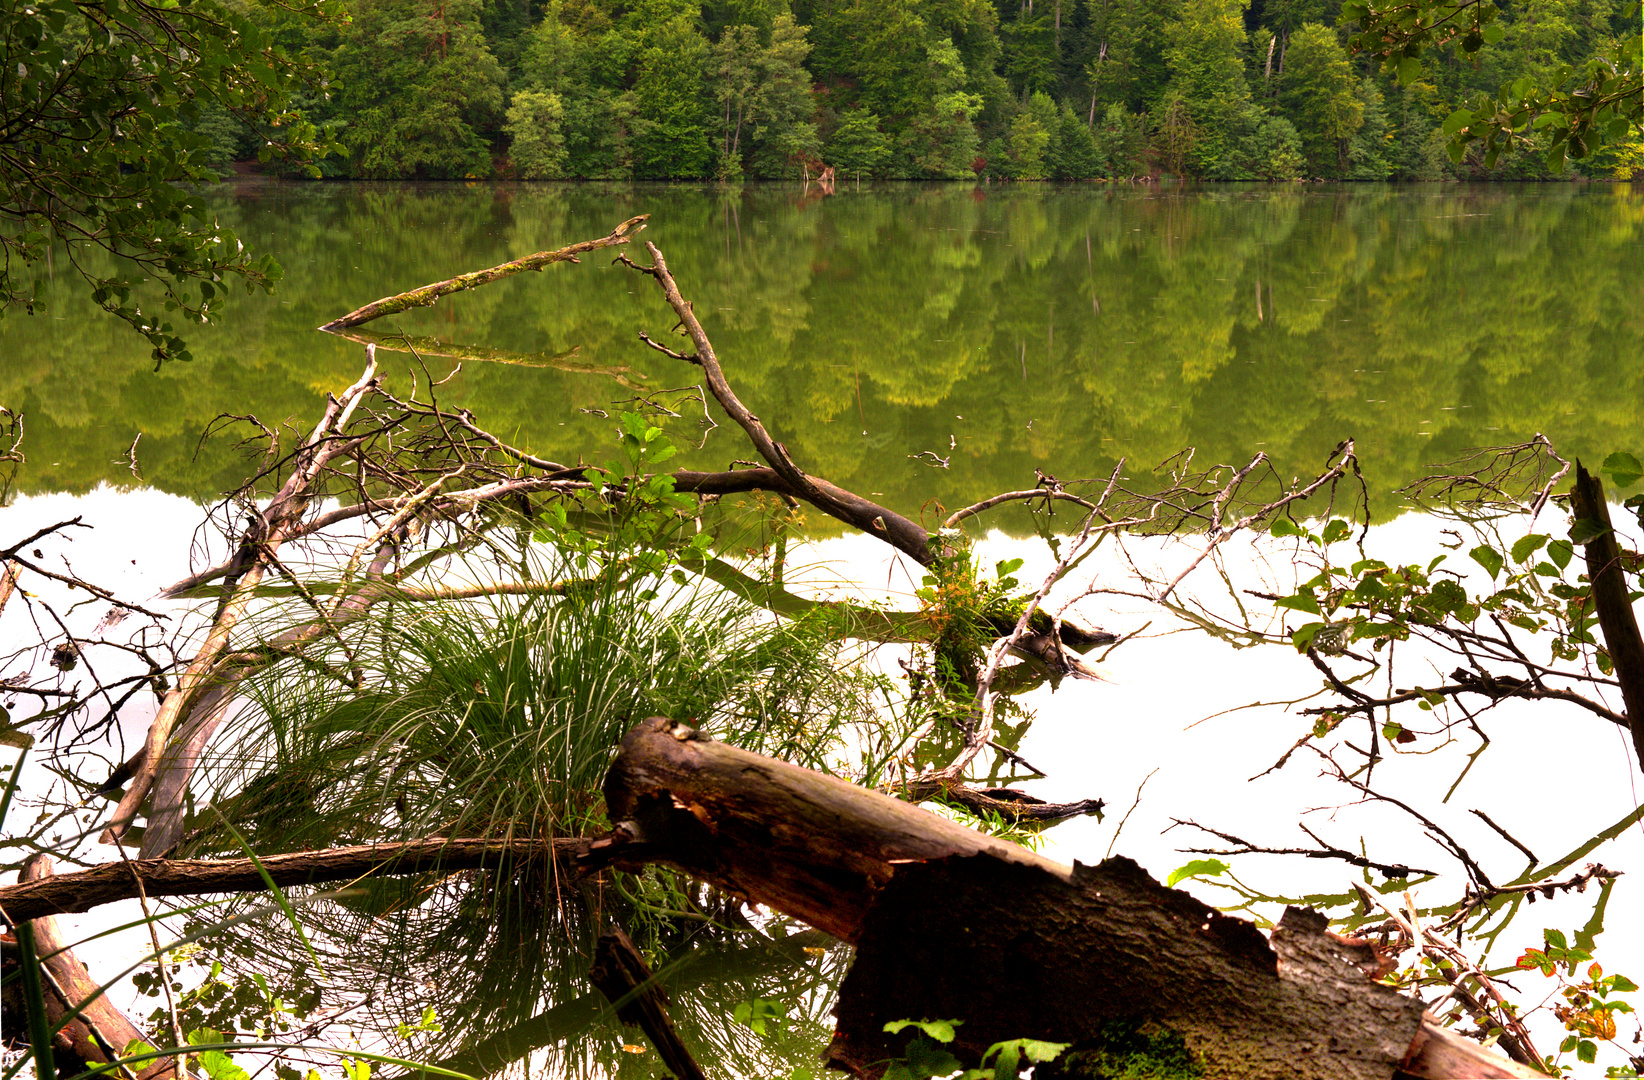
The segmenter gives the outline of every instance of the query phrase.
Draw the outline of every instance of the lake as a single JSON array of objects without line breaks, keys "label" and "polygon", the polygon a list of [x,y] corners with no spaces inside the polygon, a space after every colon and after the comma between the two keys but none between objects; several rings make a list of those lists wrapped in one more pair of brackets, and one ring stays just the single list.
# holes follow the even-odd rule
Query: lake
[{"label": "lake", "polygon": [[[1104,475],[1122,457],[1144,468],[1194,446],[1201,464],[1268,454],[1280,476],[1313,475],[1342,438],[1355,438],[1382,522],[1396,515],[1399,487],[1468,447],[1547,435],[1569,456],[1640,450],[1644,397],[1644,190],[1623,185],[1375,186],[868,185],[824,197],[796,186],[294,184],[254,181],[210,193],[214,212],[287,268],[277,295],[233,298],[221,325],[192,331],[193,361],[154,370],[145,342],[87,306],[59,261],[46,315],[0,321],[0,403],[25,415],[27,461],[6,493],[11,537],[83,512],[92,525],[73,561],[86,576],[138,600],[182,574],[199,512],[170,495],[207,503],[249,472],[233,435],[200,440],[213,418],[229,412],[309,428],[330,393],[358,378],[364,349],[313,327],[383,295],[604,233],[638,213],[708,327],[734,386],[805,468],[916,516],[1033,482],[1035,469],[1066,479]],[[1420,828],[1331,781],[1307,756],[1251,785],[1314,721],[1298,714],[1320,678],[1291,648],[1239,649],[1180,628],[1147,604],[1103,596],[1086,601],[1091,621],[1140,637],[1107,661],[1111,683],[1072,683],[1027,701],[1041,720],[1020,747],[1053,774],[1031,789],[1042,798],[1107,798],[1109,817],[1075,819],[1047,837],[1052,857],[1095,863],[1110,849],[1136,858],[1161,879],[1215,839],[1171,824],[1189,818],[1267,845],[1311,844],[1298,821],[1344,848],[1423,861],[1445,857]],[[642,394],[674,404],[686,463],[715,469],[752,453],[728,424],[707,435],[688,401],[695,371],[643,347],[636,331],[664,338],[674,320],[649,281],[597,254],[376,324],[418,338],[443,402],[472,409],[484,426],[551,459],[615,458],[612,413]],[[1482,806],[1544,858],[1563,854],[1636,807],[1628,745],[1609,724],[1544,702],[1489,714],[1494,749],[1471,768],[1472,736],[1436,726],[1406,752],[1392,745],[1377,782],[1427,807],[1493,867],[1515,865],[1519,855],[1468,812]],[[818,588],[845,579],[877,600],[907,607],[917,574],[868,537],[842,536],[805,550]],[[1339,862],[1253,857],[1238,860],[1240,880],[1275,893],[1338,892],[1356,871]],[[1591,915],[1592,895],[1549,898],[1519,920],[1494,953],[1505,964],[1547,926],[1578,927]],[[1444,539],[1440,522],[1411,514],[1373,530],[1367,547],[1388,560],[1426,560]],[[1632,921],[1614,917],[1601,945],[1605,964],[1638,977],[1644,940]],[[979,547],[980,562],[1026,556],[1022,581],[1041,581],[1053,562],[1045,549],[994,535]],[[1241,584],[1291,569],[1292,549],[1256,546],[1227,556]],[[1592,855],[1614,869],[1644,864],[1644,833],[1634,827]],[[1123,577],[1128,558],[1106,551],[1055,597],[1068,600],[1101,576]],[[392,390],[410,390],[411,356],[381,352]],[[1184,550],[1143,537],[1131,551],[1179,564]],[[1429,678],[1420,652],[1405,652],[1398,680]],[[739,990],[698,996],[701,1012],[721,1015]],[[1239,899],[1202,882],[1187,885],[1218,904]],[[1637,906],[1626,877],[1611,916]],[[1541,1014],[1541,1039],[1555,1047],[1562,1027]],[[1455,891],[1449,879],[1424,886],[1428,903]],[[815,1047],[796,1039],[792,1064],[810,1064]],[[147,726],[143,713],[122,717],[133,739]],[[490,355],[455,363],[438,351]],[[1535,527],[1563,529],[1557,510]],[[1540,999],[1540,976],[1519,988]]]},{"label": "lake", "polygon": [[[1466,447],[1548,435],[1560,449],[1588,457],[1639,446],[1644,368],[1635,361],[1644,330],[1644,193],[1634,185],[1232,185],[1214,186],[873,184],[828,196],[796,186],[312,184],[251,181],[211,192],[211,209],[287,271],[275,296],[233,296],[219,326],[192,329],[193,360],[154,371],[145,343],[93,309],[59,259],[47,288],[49,314],[0,321],[0,403],[26,415],[28,464],[16,481],[20,492],[73,491],[135,482],[126,455],[135,438],[142,482],[203,501],[240,482],[247,464],[229,437],[198,442],[215,415],[252,413],[269,423],[316,416],[321,396],[354,380],[364,349],[312,328],[377,297],[604,233],[639,212],[707,326],[736,389],[807,469],[911,512],[1032,484],[1035,468],[1065,479],[1105,474],[1120,456],[1147,467],[1191,445],[1204,463],[1268,454],[1282,476],[1312,472],[1341,438],[1352,437],[1380,495]],[[693,372],[639,344],[637,330],[663,335],[675,321],[649,282],[596,253],[584,263],[513,278],[371,328],[488,349],[507,359],[557,355],[564,370],[468,360],[441,395],[546,457],[603,461],[613,424],[603,415],[642,392],[693,385]],[[723,431],[685,460],[709,468],[748,453]],[[701,417],[676,393],[678,440],[695,445]],[[384,357],[391,376],[412,365],[401,355]],[[436,377],[456,363],[427,356]]]}]

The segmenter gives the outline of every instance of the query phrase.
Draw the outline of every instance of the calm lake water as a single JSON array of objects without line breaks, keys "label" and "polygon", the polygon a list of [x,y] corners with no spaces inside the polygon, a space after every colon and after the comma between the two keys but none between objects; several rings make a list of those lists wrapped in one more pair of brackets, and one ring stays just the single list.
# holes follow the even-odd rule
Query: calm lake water
[{"label": "calm lake water", "polygon": [[[124,457],[135,437],[144,482],[203,500],[239,483],[247,464],[225,437],[197,446],[203,428],[221,412],[311,424],[325,392],[348,385],[363,365],[363,347],[312,328],[382,295],[603,233],[639,212],[707,326],[737,389],[808,469],[911,511],[1032,484],[1035,467],[1065,479],[1103,474],[1123,454],[1135,468],[1197,446],[1200,462],[1241,460],[1265,450],[1285,475],[1313,471],[1339,439],[1354,437],[1376,487],[1385,493],[1462,448],[1547,434],[1564,450],[1588,456],[1643,447],[1644,191],[1630,185],[1226,186],[1213,187],[873,185],[828,196],[780,185],[720,189],[658,185],[337,185],[253,182],[212,192],[213,210],[287,269],[277,295],[233,298],[219,327],[193,329],[194,361],[154,372],[145,343],[89,307],[59,262],[46,315],[0,321],[0,403],[26,414],[28,460],[17,491],[73,491],[134,482]],[[675,321],[650,282],[600,257],[509,280],[372,327],[514,354],[567,354],[566,370],[470,360],[442,392],[446,402],[471,408],[488,427],[551,457],[605,459],[613,425],[600,414],[642,391],[691,385],[694,372],[641,346],[636,331],[664,334]],[[741,439],[722,429],[686,460],[709,467],[749,454]],[[408,355],[387,355],[385,369],[407,390]],[[695,421],[674,425],[681,442],[696,441]],[[429,358],[439,376],[454,362]]]},{"label": "calm lake water", "polygon": [[[311,426],[325,396],[358,378],[364,348],[313,328],[380,296],[607,232],[640,212],[707,326],[736,389],[807,469],[912,513],[1032,484],[1036,468],[1065,479],[1103,475],[1122,456],[1143,467],[1195,446],[1201,464],[1269,454],[1281,476],[1313,473],[1342,438],[1354,437],[1385,519],[1401,484],[1468,447],[1547,434],[1568,455],[1644,447],[1644,190],[1637,185],[1229,186],[1214,187],[873,185],[824,198],[791,185],[716,189],[658,185],[332,185],[253,182],[212,192],[215,212],[287,269],[276,296],[234,297],[221,325],[190,333],[195,361],[154,371],[146,343],[88,305],[59,262],[47,315],[0,320],[0,403],[25,415],[28,461],[2,496],[137,486],[125,456],[135,439],[142,483],[204,502],[242,482],[249,465],[230,437],[200,438],[220,413]],[[1108,797],[1115,815],[1075,820],[1055,831],[1050,854],[1095,863],[1113,844],[1163,878],[1201,838],[1164,830],[1184,816],[1269,842],[1308,842],[1292,829],[1301,809],[1342,803],[1312,764],[1247,785],[1307,728],[1288,705],[1237,713],[1235,707],[1317,685],[1317,671],[1289,650],[1242,650],[1157,628],[1114,659],[1112,684],[1070,683],[1043,713],[1023,752],[1055,769],[1034,793],[1048,798]],[[642,347],[637,330],[664,337],[674,321],[651,282],[597,255],[372,325],[496,356],[465,362],[439,393],[506,438],[558,460],[615,457],[611,412],[639,394],[692,385],[696,372]],[[1478,851],[1498,842],[1465,812],[1483,804],[1544,857],[1568,850],[1633,808],[1629,752],[1606,726],[1536,708],[1492,714],[1495,743],[1443,820]],[[83,511],[118,542],[78,552],[75,568],[125,595],[143,597],[180,574],[194,520],[149,491],[14,509],[12,536]],[[857,536],[826,541],[816,559],[849,567],[858,583],[901,589],[882,546]],[[1441,756],[1397,755],[1400,790],[1428,800],[1452,788],[1465,746]],[[1333,842],[1374,835],[1377,852],[1424,851],[1374,807],[1327,815]],[[1343,868],[1312,861],[1300,870],[1254,868],[1251,882],[1298,893],[1340,890]],[[1537,906],[1499,955],[1538,943],[1541,925],[1582,926],[1591,908],[1567,896]],[[1425,558],[1443,538],[1414,514],[1384,527],[1377,554]],[[1638,977],[1644,945],[1636,923],[1614,918],[1603,962]],[[1549,778],[1581,778],[1580,813],[1548,812],[1545,799],[1503,797]],[[750,455],[739,435],[724,424],[682,460],[706,468]],[[791,1063],[809,1068],[828,1028],[818,1006],[814,1029],[792,1026]],[[1599,853],[1614,868],[1644,865],[1644,840],[1635,829]],[[1046,553],[998,540],[983,560],[1027,554],[1026,581],[1049,570]],[[705,1015],[766,990],[710,987],[693,1000]],[[1128,634],[1158,613],[1103,609],[1095,621]],[[682,392],[674,435],[694,447],[702,431]],[[406,354],[381,354],[394,391],[410,389]],[[451,375],[455,361],[428,356],[435,377]],[[1629,890],[1610,912],[1637,907]]]}]

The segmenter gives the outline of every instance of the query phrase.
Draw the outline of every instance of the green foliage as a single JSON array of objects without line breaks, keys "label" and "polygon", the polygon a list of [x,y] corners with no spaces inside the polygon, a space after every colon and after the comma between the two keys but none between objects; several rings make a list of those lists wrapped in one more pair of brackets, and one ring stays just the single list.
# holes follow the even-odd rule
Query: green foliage
[{"label": "green foliage", "polygon": [[[1598,1042],[1608,1042],[1622,1050],[1637,1069],[1642,1061],[1618,1036],[1616,1016],[1634,1013],[1634,1007],[1620,995],[1635,993],[1640,987],[1622,974],[1606,974],[1600,963],[1592,963],[1591,934],[1578,932],[1573,946],[1561,930],[1549,928],[1544,931],[1544,948],[1529,948],[1517,959],[1516,968],[1524,970],[1538,970],[1545,976],[1557,981],[1562,1002],[1553,1008],[1568,1034],[1559,1047],[1560,1055],[1574,1052],[1579,1063],[1590,1064],[1596,1062]],[[1585,980],[1576,978],[1578,966],[1588,964]],[[1557,1072],[1557,1058],[1549,1058],[1549,1063]]]},{"label": "green foliage", "polygon": [[1365,107],[1352,68],[1333,30],[1315,23],[1302,26],[1290,40],[1280,84],[1279,106],[1301,137],[1302,149],[1312,174],[1331,178],[1343,176],[1349,140],[1363,124]]},{"label": "green foliage", "polygon": [[854,109],[842,114],[825,148],[825,154],[842,176],[863,175],[876,176],[890,156],[888,140],[880,131],[878,118],[868,109]]},{"label": "green foliage", "polygon": [[1099,1037],[1091,1042],[1071,1047],[1047,1069],[1035,1073],[1036,1078],[1043,1075],[1053,1080],[1196,1080],[1205,1073],[1187,1047],[1184,1039],[1176,1033],[1126,1021],[1113,1021],[1103,1025]]},{"label": "green foliage", "polygon": [[1051,165],[1046,159],[1053,135],[1057,128],[1056,108],[1048,96],[1041,92],[1036,92],[1025,109],[1013,120],[1009,140],[1011,175],[1024,180],[1044,180],[1051,174]]},{"label": "green foliage", "polygon": [[1554,174],[1560,171],[1566,158],[1581,160],[1606,145],[1634,140],[1644,122],[1644,37],[1630,31],[1611,35],[1605,18],[1571,21],[1571,7],[1561,3],[1526,4],[1521,17],[1504,23],[1500,7],[1461,0],[1419,0],[1413,3],[1384,3],[1379,0],[1350,0],[1341,7],[1340,20],[1359,24],[1350,44],[1382,59],[1384,71],[1409,85],[1434,68],[1434,57],[1466,57],[1476,67],[1510,49],[1512,67],[1495,67],[1496,80],[1467,88],[1444,124],[1452,159],[1459,162],[1478,144],[1484,168],[1493,168],[1504,153],[1533,147]]},{"label": "green foliage", "polygon": [[691,16],[682,11],[655,22],[648,21],[646,8],[639,8],[628,17],[635,38],[643,43],[635,55],[637,75],[633,83],[634,175],[641,178],[704,177],[711,174],[714,156],[710,135],[709,91],[703,74],[711,67],[711,47],[695,26]]},{"label": "green foliage", "polygon": [[1300,135],[1290,121],[1281,117],[1263,119],[1256,128],[1240,142],[1237,155],[1241,170],[1246,176],[1267,181],[1290,181],[1303,179],[1307,165]]},{"label": "green foliage", "polygon": [[[259,157],[308,160],[329,148],[317,129],[291,108],[293,95],[317,73],[273,42],[248,11],[211,0],[187,0],[156,6],[117,0],[45,0],[8,6],[0,15],[0,36],[7,65],[0,106],[10,150],[0,162],[0,252],[0,315],[17,308],[34,315],[45,310],[40,270],[55,245],[70,244],[77,256],[98,250],[114,257],[108,269],[91,273],[79,256],[71,262],[98,305],[148,338],[154,360],[190,358],[179,324],[206,322],[227,293],[226,279],[237,278],[249,289],[271,289],[280,273],[271,259],[252,255],[233,233],[207,214],[191,186],[216,181],[235,125],[246,124],[259,133]],[[320,19],[329,9],[316,0],[292,8],[302,18]],[[145,297],[144,280],[157,284],[161,295]]]},{"label": "green foliage", "polygon": [[504,73],[487,46],[480,23],[480,0],[359,0],[333,59],[343,85],[341,101],[351,120],[341,139],[351,152],[351,166],[356,176],[375,179],[490,177],[490,147],[483,133],[495,130],[502,118]]},{"label": "green foliage", "polygon": [[1231,869],[1229,864],[1217,859],[1202,859],[1191,861],[1171,872],[1167,877],[1166,886],[1173,888],[1183,881],[1204,877],[1217,877]]},{"label": "green foliage", "polygon": [[1243,55],[1245,40],[1242,20],[1243,0],[1215,0],[1180,6],[1176,19],[1166,26],[1164,56],[1171,75],[1170,104],[1161,114],[1161,128],[1169,130],[1167,154],[1199,176],[1225,170],[1225,159],[1232,149],[1238,126],[1249,108],[1250,93],[1246,82]]},{"label": "green foliage", "polygon": [[1070,1045],[1027,1039],[1009,1040],[993,1044],[980,1056],[980,1068],[963,1069],[961,1060],[944,1047],[952,1042],[962,1021],[928,1020],[924,1021],[902,1020],[888,1023],[883,1027],[886,1033],[895,1034],[911,1028],[916,1032],[904,1048],[902,1057],[890,1061],[883,1075],[888,1080],[925,1080],[957,1074],[956,1080],[1016,1080],[1022,1068],[1055,1060]]},{"label": "green foliage", "polygon": [[563,123],[565,112],[563,102],[556,93],[531,90],[523,90],[515,95],[506,114],[505,132],[511,140],[511,153],[515,174],[524,179],[555,179],[563,176],[566,157]]}]

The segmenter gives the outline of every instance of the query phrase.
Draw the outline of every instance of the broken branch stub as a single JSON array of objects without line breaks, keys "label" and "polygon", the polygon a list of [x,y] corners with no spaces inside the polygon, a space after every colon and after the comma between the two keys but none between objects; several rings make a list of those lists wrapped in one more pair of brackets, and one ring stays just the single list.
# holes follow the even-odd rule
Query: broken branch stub
[{"label": "broken branch stub", "polygon": [[603,786],[609,816],[616,828],[591,844],[588,862],[632,865],[663,861],[735,893],[785,912],[846,941],[855,941],[875,895],[899,866],[952,855],[987,854],[997,862],[1027,864],[1055,877],[1068,869],[1012,844],[991,838],[909,804],[829,776],[713,741],[689,726],[653,716],[627,734]]}]

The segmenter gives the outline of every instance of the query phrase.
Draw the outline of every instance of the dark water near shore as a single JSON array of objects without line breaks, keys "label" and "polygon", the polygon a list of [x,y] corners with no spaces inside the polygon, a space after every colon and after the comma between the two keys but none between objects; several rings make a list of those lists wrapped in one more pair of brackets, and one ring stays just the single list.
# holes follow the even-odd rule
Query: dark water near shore
[{"label": "dark water near shore", "polygon": [[[315,332],[313,327],[378,296],[603,233],[638,212],[706,324],[736,389],[807,469],[911,511],[1032,484],[1035,467],[1063,478],[1101,475],[1121,456],[1148,465],[1193,445],[1202,464],[1268,453],[1282,475],[1312,472],[1341,438],[1354,437],[1375,488],[1385,493],[1462,448],[1547,434],[1566,452],[1644,451],[1644,195],[1633,185],[1235,186],[1204,187],[875,185],[823,198],[792,185],[712,189],[658,185],[323,185],[256,182],[211,193],[213,210],[287,269],[276,296],[233,297],[219,325],[190,334],[195,360],[154,372],[145,342],[90,308],[59,262],[46,316],[11,315],[0,324],[0,401],[27,418],[18,491],[80,490],[134,481],[124,457],[134,438],[143,482],[205,500],[240,481],[247,463],[224,437],[199,445],[201,430],[221,412],[311,424],[326,392],[349,384],[363,365],[363,346]],[[570,371],[470,360],[440,392],[493,430],[552,458],[602,460],[614,450],[607,411],[643,390],[691,385],[695,371],[642,347],[635,332],[663,335],[675,321],[651,283],[601,255],[509,280],[373,326],[516,354],[573,354]],[[750,452],[725,426],[685,461],[714,468]],[[408,356],[383,354],[394,390],[409,390]],[[694,441],[697,424],[680,422],[679,439]]]}]

